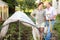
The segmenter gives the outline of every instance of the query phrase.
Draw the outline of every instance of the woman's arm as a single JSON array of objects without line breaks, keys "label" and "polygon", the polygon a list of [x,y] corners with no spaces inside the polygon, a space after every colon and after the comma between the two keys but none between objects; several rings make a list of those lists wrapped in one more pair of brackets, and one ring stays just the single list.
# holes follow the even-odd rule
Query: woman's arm
[{"label": "woman's arm", "polygon": [[36,13],[35,9],[31,14],[31,15],[34,19],[36,15],[35,11]]}]

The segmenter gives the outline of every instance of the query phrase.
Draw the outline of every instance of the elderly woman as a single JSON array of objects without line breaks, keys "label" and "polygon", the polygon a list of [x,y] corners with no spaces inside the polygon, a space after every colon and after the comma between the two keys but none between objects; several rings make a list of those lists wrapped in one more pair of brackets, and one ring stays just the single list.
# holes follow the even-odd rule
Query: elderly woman
[{"label": "elderly woman", "polygon": [[[36,24],[37,26],[40,30],[40,34],[42,33],[44,29],[43,26],[44,28],[44,13],[43,6],[43,2],[41,2],[38,4],[38,8],[34,10],[31,14],[32,17],[36,19]],[[39,37],[39,35],[38,31],[34,28],[33,29],[33,33],[32,31],[34,39],[35,40],[37,40],[36,36],[37,38],[38,36],[38,40],[39,40],[41,35]]]}]

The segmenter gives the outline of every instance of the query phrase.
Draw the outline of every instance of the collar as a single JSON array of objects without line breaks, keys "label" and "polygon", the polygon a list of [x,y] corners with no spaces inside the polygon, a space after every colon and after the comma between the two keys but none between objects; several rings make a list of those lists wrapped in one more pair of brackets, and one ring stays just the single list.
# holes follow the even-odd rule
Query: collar
[{"label": "collar", "polygon": [[51,8],[47,8],[47,10],[49,10],[53,7],[49,7]]}]

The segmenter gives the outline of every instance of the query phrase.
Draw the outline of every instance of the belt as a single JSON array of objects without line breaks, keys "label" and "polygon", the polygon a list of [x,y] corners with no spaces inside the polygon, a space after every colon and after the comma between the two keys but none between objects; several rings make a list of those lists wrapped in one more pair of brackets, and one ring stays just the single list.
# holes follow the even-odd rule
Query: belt
[{"label": "belt", "polygon": [[[54,19],[52,20],[50,20],[51,21],[56,21]],[[45,21],[50,21],[48,20]]]}]

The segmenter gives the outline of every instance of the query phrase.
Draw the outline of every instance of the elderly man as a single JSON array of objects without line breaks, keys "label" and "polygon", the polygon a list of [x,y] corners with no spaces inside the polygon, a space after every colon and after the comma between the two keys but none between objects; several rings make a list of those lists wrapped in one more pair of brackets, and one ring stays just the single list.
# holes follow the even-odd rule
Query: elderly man
[{"label": "elderly man", "polygon": [[50,40],[51,36],[51,29],[50,31],[51,28],[49,22],[50,20],[52,27],[53,28],[55,21],[57,14],[56,10],[53,6],[52,8],[52,4],[49,2],[45,2],[46,10],[45,8],[45,13],[46,23],[47,28],[48,26],[47,36],[46,34],[45,40]]}]

